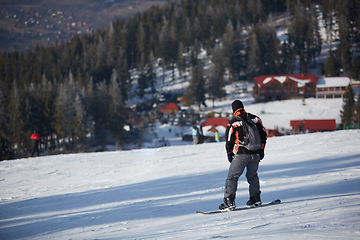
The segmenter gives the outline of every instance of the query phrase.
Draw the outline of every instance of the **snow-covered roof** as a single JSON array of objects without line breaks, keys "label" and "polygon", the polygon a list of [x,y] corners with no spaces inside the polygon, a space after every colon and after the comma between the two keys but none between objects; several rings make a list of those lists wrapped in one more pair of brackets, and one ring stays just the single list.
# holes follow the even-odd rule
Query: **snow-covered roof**
[{"label": "snow-covered roof", "polygon": [[350,82],[351,81],[349,77],[343,76],[345,77],[329,77],[319,78],[317,84],[317,88],[330,87],[339,87],[348,86]]},{"label": "snow-covered roof", "polygon": [[290,80],[296,82],[298,87],[302,87],[306,84],[311,82],[316,83],[317,81],[317,77],[311,74],[293,74],[291,75],[268,75],[258,76],[254,78],[256,84],[259,88],[271,82],[276,81],[282,84]]}]

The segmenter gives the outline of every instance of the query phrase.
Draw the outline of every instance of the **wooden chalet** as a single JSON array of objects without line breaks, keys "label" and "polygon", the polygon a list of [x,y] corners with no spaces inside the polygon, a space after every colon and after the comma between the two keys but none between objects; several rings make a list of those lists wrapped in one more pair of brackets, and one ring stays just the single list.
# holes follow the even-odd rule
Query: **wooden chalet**
[{"label": "wooden chalet", "polygon": [[276,100],[281,100],[295,98],[307,98],[316,96],[316,89],[317,77],[311,74],[294,74],[292,75],[268,75],[258,76],[254,78],[255,84],[253,90],[253,94],[260,102],[264,102]]}]

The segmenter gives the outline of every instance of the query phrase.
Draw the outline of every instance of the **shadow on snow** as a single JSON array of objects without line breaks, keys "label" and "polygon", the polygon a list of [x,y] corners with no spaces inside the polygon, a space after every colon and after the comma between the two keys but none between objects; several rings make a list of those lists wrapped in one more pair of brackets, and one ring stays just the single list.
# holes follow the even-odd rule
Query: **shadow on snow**
[{"label": "shadow on snow", "polygon": [[[77,228],[145,219],[173,217],[189,214],[194,214],[198,210],[215,210],[222,200],[222,193],[227,171],[220,171],[209,173],[179,176],[168,178],[164,178],[146,182],[77,193],[73,193],[37,198],[0,205],[0,226],[2,238],[24,238]],[[316,159],[308,161],[275,165],[260,165],[259,174],[261,180],[270,182],[272,179],[308,176],[311,182],[311,175],[326,173],[337,172],[341,169],[360,167],[360,155],[352,155],[350,156]],[[337,196],[343,196],[360,195],[359,190],[360,181],[358,177],[352,180],[345,177],[343,181],[313,186],[302,183],[301,187],[295,189],[281,188],[273,192],[266,192],[266,183],[263,187],[263,203],[279,198],[284,202],[290,198],[298,197],[309,200]],[[247,195],[247,188],[239,186],[238,196]],[[289,200],[294,203],[307,200]],[[240,180],[246,179],[243,174]]]}]

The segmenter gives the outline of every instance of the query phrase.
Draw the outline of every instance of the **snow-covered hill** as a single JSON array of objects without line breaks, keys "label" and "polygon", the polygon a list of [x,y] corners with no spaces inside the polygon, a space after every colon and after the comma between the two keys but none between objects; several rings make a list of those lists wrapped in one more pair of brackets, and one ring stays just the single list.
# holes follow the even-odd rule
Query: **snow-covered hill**
[{"label": "snow-covered hill", "polygon": [[[268,139],[265,159],[260,163],[259,174],[261,182],[262,200],[266,202],[279,198],[284,202],[279,205],[265,208],[207,216],[197,215],[196,210],[214,210],[222,201],[224,183],[229,165],[227,161],[223,143],[208,143],[199,145],[174,146],[161,148],[126,151],[61,155],[0,162],[0,239],[214,239],[218,238],[249,239],[359,239],[360,205],[360,130],[321,133],[287,136]],[[239,184],[236,201],[238,206],[242,205],[248,200],[248,185],[244,176],[239,179]]]}]

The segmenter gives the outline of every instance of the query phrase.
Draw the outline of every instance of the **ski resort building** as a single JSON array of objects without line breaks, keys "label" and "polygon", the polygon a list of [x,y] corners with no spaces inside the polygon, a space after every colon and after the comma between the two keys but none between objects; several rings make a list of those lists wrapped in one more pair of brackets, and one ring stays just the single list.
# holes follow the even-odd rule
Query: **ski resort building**
[{"label": "ski resort building", "polygon": [[316,98],[342,98],[349,84],[351,84],[351,79],[348,77],[342,76],[344,77],[329,77],[319,78],[316,87],[317,89],[316,94]]},{"label": "ski resort building", "polygon": [[268,75],[258,76],[254,78],[255,84],[253,90],[253,94],[258,101],[263,102],[271,101],[276,100],[281,100],[295,98],[307,98],[316,96],[316,91],[317,77],[311,74],[295,74],[291,75]]}]

